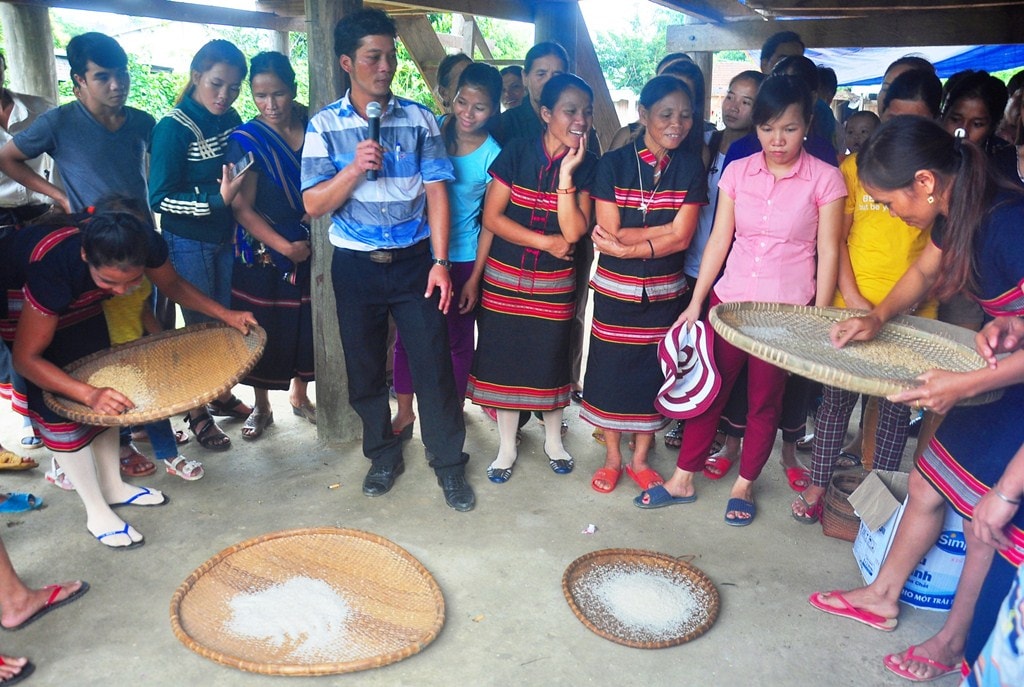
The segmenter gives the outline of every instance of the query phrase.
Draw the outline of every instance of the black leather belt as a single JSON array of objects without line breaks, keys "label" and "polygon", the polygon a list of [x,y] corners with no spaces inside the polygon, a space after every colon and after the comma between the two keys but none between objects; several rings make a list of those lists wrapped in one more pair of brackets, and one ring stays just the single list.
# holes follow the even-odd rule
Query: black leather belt
[{"label": "black leather belt", "polygon": [[387,264],[430,252],[430,246],[429,239],[425,239],[417,243],[407,247],[395,249],[385,249],[366,251],[362,251],[339,247],[335,247],[336,250],[349,254],[367,259],[373,262],[381,264]]}]

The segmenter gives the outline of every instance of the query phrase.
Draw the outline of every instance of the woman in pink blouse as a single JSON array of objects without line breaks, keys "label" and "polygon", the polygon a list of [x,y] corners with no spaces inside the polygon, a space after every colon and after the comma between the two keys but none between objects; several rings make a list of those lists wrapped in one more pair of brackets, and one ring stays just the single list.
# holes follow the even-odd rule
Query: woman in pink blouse
[{"label": "woman in pink blouse", "polygon": [[[753,120],[763,151],[728,165],[719,183],[720,193],[712,232],[704,253],[690,304],[676,322],[694,323],[701,314],[701,305],[710,292],[712,306],[722,302],[755,301],[824,306],[831,304],[836,284],[845,185],[839,170],[805,153],[802,145],[811,119],[812,99],[804,83],[789,76],[773,76],[762,84],[754,105]],[[726,400],[744,363],[748,369],[748,424],[741,456],[739,474],[732,488],[725,515],[727,525],[749,526],[756,514],[752,488],[771,452],[777,430],[787,373],[768,363],[752,357],[714,335],[714,357],[723,383],[717,398],[702,415],[688,420],[674,473],[669,480],[642,493],[634,502],[639,508],[654,508],[696,501],[694,476],[703,469]]]}]

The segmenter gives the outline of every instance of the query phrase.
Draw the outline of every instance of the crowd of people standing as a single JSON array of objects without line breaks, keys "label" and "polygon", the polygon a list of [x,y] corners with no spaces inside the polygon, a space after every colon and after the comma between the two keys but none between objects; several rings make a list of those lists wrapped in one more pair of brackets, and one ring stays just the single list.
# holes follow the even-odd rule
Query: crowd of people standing
[{"label": "crowd of people standing", "polygon": [[[351,85],[343,98],[312,114],[296,100],[296,79],[286,56],[269,51],[247,59],[230,41],[212,40],[195,55],[179,103],[159,120],[128,105],[127,56],[114,39],[95,32],[74,37],[67,47],[76,100],[63,106],[4,90],[0,244],[4,366],[13,404],[31,423],[22,447],[44,445],[56,454],[46,478],[82,499],[88,531],[108,548],[138,548],[145,538],[112,508],[165,505],[168,495],[124,480],[156,471],[134,442],[149,441],[168,473],[191,482],[204,476],[203,464],[180,453],[190,438],[164,421],[122,432],[66,421],[42,403],[43,390],[70,397],[101,413],[120,413],[134,404],[123,393],[78,382],[60,369],[71,360],[173,324],[153,315],[159,299],[179,303],[186,325],[217,319],[244,332],[258,323],[269,333],[266,354],[242,382],[255,390],[252,405],[228,392],[184,417],[196,442],[207,451],[227,451],[232,441],[214,418],[238,418],[243,440],[258,441],[275,423],[268,392],[286,390],[294,415],[315,424],[318,416],[306,388],[314,380],[310,221],[328,217],[329,261],[351,405],[361,419],[366,497],[388,494],[405,469],[403,447],[418,423],[429,464],[450,508],[469,512],[477,499],[467,474],[465,400],[480,407],[497,423],[498,447],[483,475],[498,485],[512,479],[523,426],[535,416],[542,424],[549,469],[569,475],[578,463],[565,447],[566,409],[575,400],[605,451],[589,485],[602,495],[614,492],[624,471],[639,488],[638,509],[690,504],[697,499],[697,475],[719,480],[740,463],[724,512],[725,524],[743,528],[757,518],[756,483],[783,429],[782,466],[794,491],[793,518],[816,523],[858,396],[842,389],[811,385],[714,337],[712,346],[722,388],[702,413],[676,424],[653,405],[663,380],[657,347],[673,325],[694,326],[716,304],[749,300],[858,309],[832,332],[834,346],[873,338],[888,318],[910,312],[973,328],[989,367],[967,375],[929,371],[914,390],[880,401],[873,465],[900,468],[914,408],[948,416],[913,466],[908,508],[885,568],[867,588],[812,594],[813,606],[887,631],[897,624],[899,589],[936,536],[947,502],[967,518],[968,556],[954,608],[937,636],[883,660],[890,671],[914,681],[964,669],[980,684],[1002,665],[976,658],[1006,649],[994,628],[998,613],[1020,613],[1011,585],[1024,558],[1024,440],[1020,422],[1024,254],[1013,232],[1024,218],[1022,94],[982,71],[957,74],[943,86],[926,59],[902,58],[886,71],[877,115],[866,110],[838,123],[826,101],[836,79],[807,59],[799,35],[783,31],[765,42],[760,71],[744,71],[732,79],[722,108],[723,130],[706,121],[704,75],[686,55],[668,55],[639,95],[638,121],[617,132],[605,153],[593,125],[593,92],[558,43],[540,42],[526,54],[522,68],[497,69],[460,54],[442,60],[436,79],[443,115],[391,92],[397,64],[395,23],[380,10],[362,10],[340,20],[334,34],[336,56]],[[667,480],[648,462],[656,434],[669,425],[664,443],[680,451]],[[247,78],[259,115],[244,124],[233,107]],[[87,584],[56,585],[40,613],[80,596]],[[960,409],[956,401],[998,387],[1006,390],[997,405]],[[31,592],[2,564],[22,606]],[[0,685],[18,676],[3,667],[28,665],[3,658]],[[800,440],[812,451],[809,470],[796,458]],[[31,468],[33,462],[13,454],[5,463]],[[813,438],[804,428],[809,407],[815,415]],[[379,119],[379,138],[369,136],[369,119]],[[583,317],[592,290],[593,321]]]}]

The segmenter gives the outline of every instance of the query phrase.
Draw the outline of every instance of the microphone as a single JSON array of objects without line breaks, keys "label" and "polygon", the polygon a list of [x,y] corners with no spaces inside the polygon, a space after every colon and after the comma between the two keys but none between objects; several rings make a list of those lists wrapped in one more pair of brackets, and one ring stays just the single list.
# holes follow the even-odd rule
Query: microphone
[{"label": "microphone", "polygon": [[[366,107],[366,112],[369,132],[368,138],[378,143],[380,142],[380,120],[382,113],[381,105],[375,101],[370,101]],[[378,176],[378,170],[372,169],[366,171],[366,181],[376,181]]]}]

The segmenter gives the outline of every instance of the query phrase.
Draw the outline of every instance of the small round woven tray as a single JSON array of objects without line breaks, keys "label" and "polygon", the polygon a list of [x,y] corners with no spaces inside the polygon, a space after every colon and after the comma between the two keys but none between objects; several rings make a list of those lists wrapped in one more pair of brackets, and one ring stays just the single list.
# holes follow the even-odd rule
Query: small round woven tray
[{"label": "small round woven tray", "polygon": [[703,571],[680,559],[656,552],[628,549],[605,549],[583,555],[568,566],[562,578],[563,592],[571,609],[584,626],[605,639],[634,648],[649,649],[667,648],[691,641],[706,632],[717,619],[720,601],[718,590]]},{"label": "small round woven tray", "polygon": [[43,399],[53,411],[73,421],[88,425],[115,426],[142,424],[166,418],[200,406],[228,391],[252,369],[262,354],[266,343],[266,333],[261,327],[254,327],[244,336],[232,327],[219,322],[194,325],[182,329],[170,330],[86,356],[66,366],[65,371],[76,379],[94,386],[115,388],[130,398],[137,407],[119,415],[99,414],[87,406],[46,391]]},{"label": "small round woven tray", "polygon": [[173,633],[191,650],[214,661],[246,671],[271,675],[307,676],[353,672],[387,665],[416,654],[436,638],[444,623],[445,599],[431,574],[408,551],[377,535],[352,529],[312,528],[270,533],[227,548],[195,570],[175,592],[170,609]]},{"label": "small round woven tray", "polygon": [[[887,396],[917,385],[916,377],[931,368],[965,373],[985,366],[985,361],[975,352],[973,344],[974,333],[960,327],[918,317],[899,316],[886,323],[873,341],[851,342],[840,349],[834,349],[827,334],[835,323],[857,315],[860,311],[758,302],[721,303],[711,310],[709,319],[717,334],[738,348],[788,371],[828,385],[873,396]],[[962,406],[988,403],[999,398],[1002,391],[995,391],[962,401]]]}]

